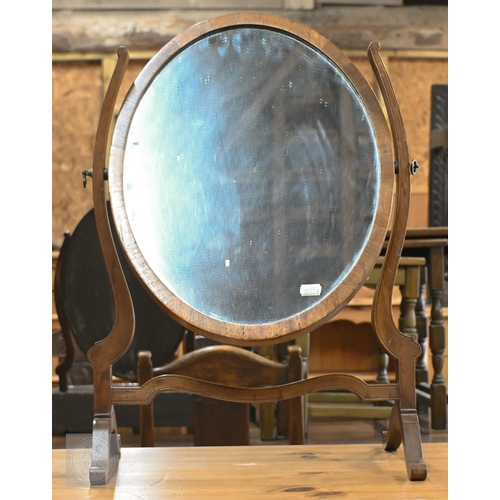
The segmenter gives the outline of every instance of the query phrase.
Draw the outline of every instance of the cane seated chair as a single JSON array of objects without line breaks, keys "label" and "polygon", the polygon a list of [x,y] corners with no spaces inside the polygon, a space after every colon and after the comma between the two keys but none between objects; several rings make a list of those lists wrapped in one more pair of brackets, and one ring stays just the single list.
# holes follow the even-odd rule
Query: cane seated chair
[{"label": "cane seated chair", "polygon": [[[392,135],[376,95],[353,63],[333,43],[301,24],[271,15],[244,13],[223,16],[197,24],[167,43],[148,63],[130,88],[118,115],[112,137],[108,170],[104,167],[114,105],[128,61],[128,50],[118,48],[118,61],[104,101],[96,139],[92,177],[96,221],[117,304],[116,322],[108,336],[89,351],[89,359],[94,363],[95,411],[90,479],[92,485],[106,482],[119,448],[113,406],[125,404],[146,405],[161,391],[182,390],[213,398],[241,402],[276,402],[331,388],[347,389],[367,401],[395,401],[383,446],[391,451],[403,444],[408,479],[425,480],[428,471],[423,460],[415,391],[415,365],[422,348],[399,330],[393,322],[391,296],[408,217],[410,178],[417,165],[409,160],[405,134],[398,104],[376,42],[369,45],[368,55],[386,104]],[[112,213],[124,251],[147,290],[174,319],[196,333],[237,346],[278,344],[312,331],[335,316],[365,283],[382,249],[393,207],[394,213],[391,237],[375,294],[372,313],[374,331],[383,349],[396,361],[396,382],[374,385],[350,374],[334,373],[273,386],[254,388],[218,384],[176,374],[159,375],[135,387],[112,387],[111,368],[133,339],[134,311],[110,235],[106,209],[106,187],[109,191]]]}]

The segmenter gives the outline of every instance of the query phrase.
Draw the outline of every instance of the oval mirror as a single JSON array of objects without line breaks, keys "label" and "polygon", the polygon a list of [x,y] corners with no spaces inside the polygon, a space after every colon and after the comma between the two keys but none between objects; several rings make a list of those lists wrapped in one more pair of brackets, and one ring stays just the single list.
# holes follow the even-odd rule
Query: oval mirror
[{"label": "oval mirror", "polygon": [[239,20],[231,15],[198,25],[165,46],[144,69],[128,95],[119,116],[113,140],[110,167],[110,194],[115,219],[128,256],[143,280],[169,312],[187,326],[210,336],[223,336],[227,341],[274,340],[283,336],[294,336],[318,326],[336,313],[364,283],[381,249],[389,219],[392,196],[393,170],[389,131],[376,97],[358,70],[335,46],[308,28],[275,17],[246,15]]}]

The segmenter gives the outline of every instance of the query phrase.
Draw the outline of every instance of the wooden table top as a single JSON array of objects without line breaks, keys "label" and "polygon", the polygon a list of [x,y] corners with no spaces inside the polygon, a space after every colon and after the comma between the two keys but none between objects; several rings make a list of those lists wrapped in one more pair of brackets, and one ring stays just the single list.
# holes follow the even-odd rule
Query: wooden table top
[{"label": "wooden table top", "polygon": [[[427,248],[440,246],[443,247],[448,247],[448,226],[440,226],[437,227],[408,228],[405,235],[404,246],[405,249],[414,248]],[[391,232],[390,229],[387,233],[383,248],[387,248],[388,243]]]},{"label": "wooden table top", "polygon": [[53,450],[52,499],[119,499],[146,498],[150,500],[168,498],[225,500],[300,498],[347,498],[395,500],[415,499],[424,500],[444,500],[448,498],[448,443],[423,443],[423,453],[428,469],[427,481],[413,483],[407,479],[402,447],[394,453],[387,453],[380,444],[331,445],[210,447],[123,448],[116,477],[108,485],[89,488],[88,471],[84,470],[89,456],[73,458],[73,452],[62,449]]}]

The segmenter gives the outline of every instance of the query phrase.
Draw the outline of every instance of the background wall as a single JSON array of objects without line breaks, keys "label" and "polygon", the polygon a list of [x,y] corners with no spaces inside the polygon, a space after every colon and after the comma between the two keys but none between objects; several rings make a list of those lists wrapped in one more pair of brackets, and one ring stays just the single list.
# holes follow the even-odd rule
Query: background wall
[{"label": "background wall", "polygon": [[[116,61],[116,49],[123,44],[131,51],[131,60],[118,102],[118,108],[128,88],[149,58],[165,43],[191,25],[203,20],[233,11],[260,10],[299,21],[320,32],[347,53],[375,88],[374,77],[366,56],[366,49],[370,41],[376,40],[381,43],[384,58],[400,103],[412,158],[416,158],[422,168],[413,179],[411,209],[409,225],[413,227],[428,226],[428,206],[430,111],[431,85],[448,83],[447,7],[426,5],[407,6],[398,0],[373,0],[363,2],[372,5],[336,6],[328,2],[316,2],[308,0],[230,0],[224,1],[196,0],[185,2],[171,0],[110,2],[93,0],[54,0],[52,18],[53,60],[52,79],[53,83],[52,230],[53,248],[59,248],[65,231],[72,232],[81,218],[92,206],[92,189],[82,187],[82,170],[92,168],[93,145],[103,96]],[[188,2],[189,8],[178,8]],[[217,5],[225,9],[208,8]],[[353,0],[353,4],[363,3]]]}]

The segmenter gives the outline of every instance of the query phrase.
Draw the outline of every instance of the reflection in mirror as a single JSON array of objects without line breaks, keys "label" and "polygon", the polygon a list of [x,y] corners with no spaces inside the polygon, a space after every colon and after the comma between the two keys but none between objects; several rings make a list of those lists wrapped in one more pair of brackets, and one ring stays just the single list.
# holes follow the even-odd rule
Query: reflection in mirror
[{"label": "reflection in mirror", "polygon": [[315,48],[288,35],[268,28],[235,27],[206,35],[177,53],[157,75],[139,102],[129,129],[123,169],[125,207],[136,243],[153,272],[176,295],[193,308],[215,319],[243,324],[267,323],[281,320],[308,309],[332,291],[355,264],[371,231],[378,200],[380,167],[372,123],[358,94],[336,65]]}]

